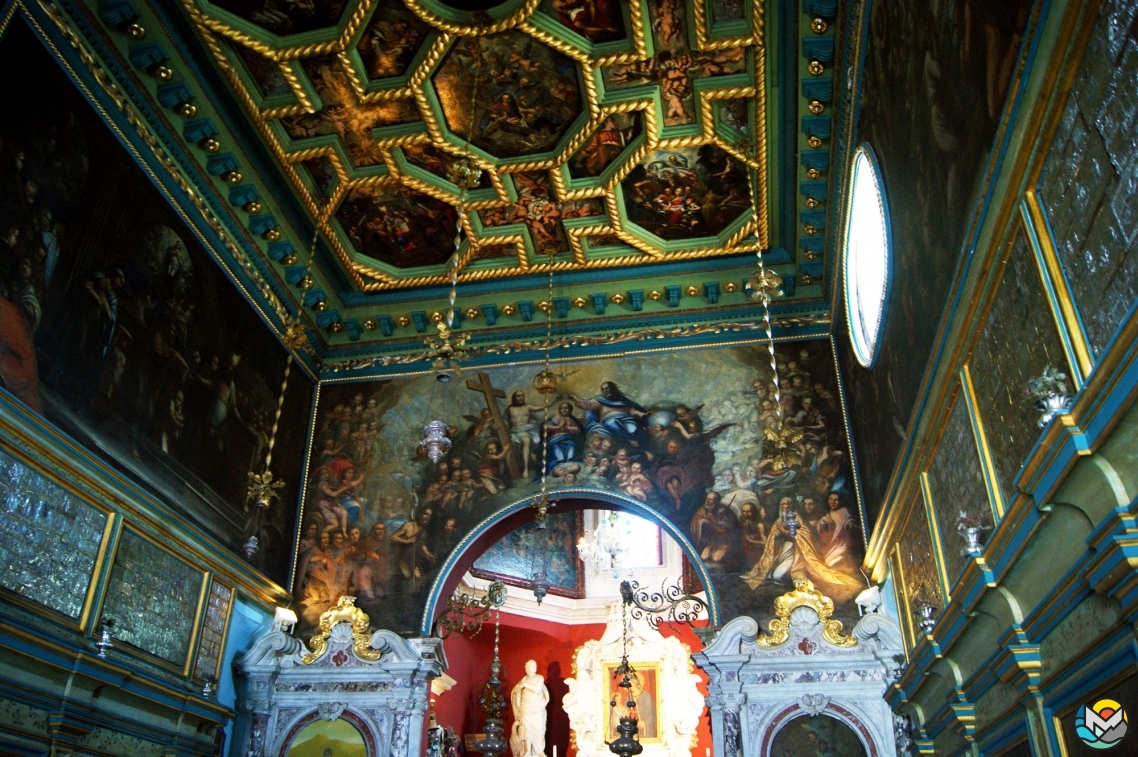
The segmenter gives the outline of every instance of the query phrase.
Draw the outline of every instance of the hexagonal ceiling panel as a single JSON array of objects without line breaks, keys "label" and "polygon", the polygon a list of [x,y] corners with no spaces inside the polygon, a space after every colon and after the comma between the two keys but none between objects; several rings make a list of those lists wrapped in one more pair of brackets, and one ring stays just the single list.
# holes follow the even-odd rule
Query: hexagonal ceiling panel
[{"label": "hexagonal ceiling panel", "polygon": [[[329,237],[346,273],[362,292],[444,284],[461,200],[467,205],[459,280],[498,278],[549,270],[580,270],[747,253],[768,245],[764,90],[761,11],[749,28],[742,0],[646,0],[630,3],[510,0],[480,15],[454,11],[432,0],[345,0],[324,3],[244,2],[237,0],[183,0],[183,8],[305,205]],[[447,177],[449,165],[466,153],[484,170],[481,182],[463,197]]]}]

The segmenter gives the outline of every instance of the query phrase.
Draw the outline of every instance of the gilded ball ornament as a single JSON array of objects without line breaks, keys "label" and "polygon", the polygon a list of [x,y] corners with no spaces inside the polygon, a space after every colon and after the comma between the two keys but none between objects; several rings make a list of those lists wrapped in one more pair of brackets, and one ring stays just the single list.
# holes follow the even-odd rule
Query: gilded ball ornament
[{"label": "gilded ball ornament", "polygon": [[197,112],[196,106],[189,102],[185,101],[175,106],[174,110],[179,115],[186,118],[191,118],[195,116]]},{"label": "gilded ball ornament", "polygon": [[813,60],[808,63],[807,69],[810,74],[814,76],[818,76],[824,73],[825,69],[824,64],[817,60]]},{"label": "gilded ball ornament", "polygon": [[532,384],[534,389],[541,394],[552,394],[556,392],[559,386],[560,380],[556,374],[550,371],[543,370],[534,377]]},{"label": "gilded ball ornament", "polygon": [[822,18],[814,18],[811,23],[811,28],[814,33],[818,34],[822,34],[826,32],[828,28],[827,22]]},{"label": "gilded ball ornament", "polygon": [[819,148],[823,145],[823,141],[819,136],[812,135],[807,138],[807,143],[809,147],[814,148]]}]

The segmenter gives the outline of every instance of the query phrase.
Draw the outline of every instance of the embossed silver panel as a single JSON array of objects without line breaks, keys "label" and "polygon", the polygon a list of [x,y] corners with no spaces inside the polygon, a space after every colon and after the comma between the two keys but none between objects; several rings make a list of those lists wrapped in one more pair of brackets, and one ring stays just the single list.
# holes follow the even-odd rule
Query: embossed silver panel
[{"label": "embossed silver panel", "polygon": [[214,580],[210,587],[194,673],[194,678],[201,679],[217,675],[217,671],[224,649],[226,624],[233,595],[233,589]]},{"label": "embossed silver panel", "polygon": [[108,516],[9,455],[0,452],[0,575],[0,585],[32,600],[73,618],[80,616],[106,526]]},{"label": "embossed silver panel", "polygon": [[185,664],[190,644],[203,577],[203,573],[134,532],[126,529],[123,534],[112,571],[102,615],[115,620],[114,637],[176,665]]},{"label": "embossed silver panel", "polygon": [[982,519],[991,524],[991,507],[980,466],[979,455],[963,395],[959,393],[943,435],[928,471],[928,478],[934,514],[942,542],[946,570],[950,584],[958,579],[965,563],[960,551],[966,542],[956,533],[959,514],[963,511],[973,518]]}]

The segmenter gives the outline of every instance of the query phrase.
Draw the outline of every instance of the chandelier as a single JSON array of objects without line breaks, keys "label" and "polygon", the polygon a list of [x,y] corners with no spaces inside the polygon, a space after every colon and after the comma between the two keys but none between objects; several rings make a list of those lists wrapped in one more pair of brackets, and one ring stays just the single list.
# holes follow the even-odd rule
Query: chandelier
[{"label": "chandelier", "polygon": [[[458,189],[457,217],[455,226],[454,249],[448,264],[450,286],[446,313],[436,319],[437,336],[425,341],[431,349],[430,360],[437,384],[448,384],[458,373],[458,362],[466,357],[464,349],[469,336],[454,333],[457,292],[457,281],[461,249],[467,221],[466,194],[478,185],[483,172],[472,155],[470,149],[474,121],[473,117],[480,71],[476,71],[470,110],[471,116],[468,126],[463,154],[448,169],[448,178]],[[424,425],[419,447],[432,463],[437,463],[448,454],[452,445],[450,437],[453,430],[443,421],[432,418]],[[430,404],[434,404],[433,390]],[[428,418],[432,409],[428,406]]]},{"label": "chandelier", "polygon": [[610,571],[613,578],[618,578],[624,563],[624,558],[628,550],[626,545],[630,542],[631,528],[620,525],[620,514],[615,511],[598,511],[598,523],[594,530],[586,529],[577,546],[579,558],[591,572],[594,577]]}]

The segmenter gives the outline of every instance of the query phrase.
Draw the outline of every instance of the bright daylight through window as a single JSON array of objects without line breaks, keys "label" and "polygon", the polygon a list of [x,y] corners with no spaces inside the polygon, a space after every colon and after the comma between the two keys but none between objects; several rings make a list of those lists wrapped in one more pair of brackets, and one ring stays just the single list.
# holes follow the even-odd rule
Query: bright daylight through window
[{"label": "bright daylight through window", "polygon": [[844,263],[844,281],[847,316],[852,344],[859,362],[866,367],[871,367],[876,357],[888,289],[891,255],[886,214],[886,205],[878,166],[868,145],[862,145],[855,153],[851,176],[850,203],[846,229]]}]

